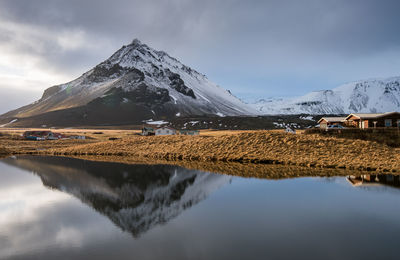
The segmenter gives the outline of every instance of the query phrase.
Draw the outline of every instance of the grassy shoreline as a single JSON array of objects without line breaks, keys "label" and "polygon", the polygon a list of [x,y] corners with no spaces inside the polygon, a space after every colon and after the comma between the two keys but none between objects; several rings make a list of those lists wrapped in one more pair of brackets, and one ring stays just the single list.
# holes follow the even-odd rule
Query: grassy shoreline
[{"label": "grassy shoreline", "polygon": [[151,160],[146,159],[140,160],[131,157],[121,156],[81,156],[68,156],[68,158],[72,158],[92,161],[120,163],[128,164],[147,165],[149,164],[172,165],[183,167],[187,169],[196,170],[233,176],[248,178],[270,179],[273,180],[293,178],[304,177],[323,177],[346,176],[352,175],[359,176],[363,174],[371,174],[371,172],[333,168],[310,168],[291,165],[271,165],[252,163],[224,162],[219,161],[215,162],[196,161],[172,160],[155,159]]},{"label": "grassy shoreline", "polygon": [[[358,140],[352,140],[314,134],[300,134],[294,135],[276,131],[218,131],[214,132],[203,133],[199,136],[159,136],[145,137],[132,134],[126,134],[119,140],[110,141],[103,136],[88,140],[69,140],[34,142],[19,140],[12,142],[0,138],[0,147],[4,147],[13,154],[27,154],[69,156],[127,157],[136,160],[154,160],[194,162],[231,162],[251,164],[273,164],[303,166],[314,168],[324,168],[388,172],[400,172],[400,148],[396,148],[370,141]],[[118,132],[117,136],[121,136],[122,132]]]}]

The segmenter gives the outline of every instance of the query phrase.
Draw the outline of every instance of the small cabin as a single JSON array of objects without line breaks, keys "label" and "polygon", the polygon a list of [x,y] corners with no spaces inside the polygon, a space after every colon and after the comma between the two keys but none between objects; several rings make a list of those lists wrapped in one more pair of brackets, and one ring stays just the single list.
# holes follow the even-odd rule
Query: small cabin
[{"label": "small cabin", "polygon": [[318,123],[322,129],[326,129],[331,125],[339,125],[343,126],[345,124],[346,118],[347,117],[322,117],[318,122]]},{"label": "small cabin", "polygon": [[165,135],[176,135],[177,130],[171,127],[163,126],[164,127],[160,127],[155,130],[155,134],[156,136]]},{"label": "small cabin", "polygon": [[199,130],[179,130],[179,134],[182,135],[191,135],[189,136],[199,135],[200,131],[199,133]]},{"label": "small cabin", "polygon": [[86,138],[86,136],[72,135],[74,136],[69,136],[70,139],[83,140],[87,139]]},{"label": "small cabin", "polygon": [[374,128],[395,127],[400,127],[400,112],[388,112],[386,113],[353,113],[346,117],[346,125],[349,126],[356,127],[362,129]]},{"label": "small cabin", "polygon": [[142,129],[142,135],[145,136],[150,136],[155,135],[155,128],[150,126],[143,126]]}]

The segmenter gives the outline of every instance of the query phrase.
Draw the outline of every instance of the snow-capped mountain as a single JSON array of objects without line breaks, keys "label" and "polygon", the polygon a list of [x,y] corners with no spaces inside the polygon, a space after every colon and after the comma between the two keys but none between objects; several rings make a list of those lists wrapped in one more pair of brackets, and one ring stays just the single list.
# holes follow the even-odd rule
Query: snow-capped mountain
[{"label": "snow-capped mountain", "polygon": [[36,116],[46,113],[57,111],[64,111],[89,121],[97,116],[103,119],[109,114],[113,115],[117,114],[121,117],[143,119],[192,115],[254,115],[256,111],[242,102],[228,91],[209,81],[205,76],[183,64],[163,51],[157,51],[135,39],[131,44],[124,46],[103,62],[73,81],[48,88],[44,93],[41,99],[32,104],[7,113],[0,117],[4,118],[20,118]]},{"label": "snow-capped mountain", "polygon": [[365,80],[346,84],[331,90],[327,90],[312,92],[301,97],[284,99],[263,99],[251,105],[262,114],[333,114],[362,113],[374,113],[394,111],[400,111],[400,77],[391,77],[393,78],[381,79]]}]

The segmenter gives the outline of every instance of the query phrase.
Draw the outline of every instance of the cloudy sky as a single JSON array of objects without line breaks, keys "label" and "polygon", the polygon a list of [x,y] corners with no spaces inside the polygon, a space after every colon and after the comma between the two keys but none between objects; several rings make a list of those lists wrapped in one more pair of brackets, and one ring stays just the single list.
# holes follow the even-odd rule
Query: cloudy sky
[{"label": "cloudy sky", "polygon": [[212,80],[240,97],[265,97],[301,95],[313,90],[328,89],[347,82],[362,79],[400,75],[400,1],[396,0],[230,0],[111,0],[0,0],[0,113],[38,99],[47,87],[72,80],[105,59],[122,46],[137,38],[155,49],[164,50],[184,63],[205,74]]}]

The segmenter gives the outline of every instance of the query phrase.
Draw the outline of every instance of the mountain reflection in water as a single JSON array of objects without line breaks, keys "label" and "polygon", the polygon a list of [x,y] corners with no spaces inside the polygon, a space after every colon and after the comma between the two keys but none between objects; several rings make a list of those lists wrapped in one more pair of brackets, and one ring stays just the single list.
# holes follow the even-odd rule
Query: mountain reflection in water
[{"label": "mountain reflection in water", "polygon": [[[276,167],[268,165],[262,166],[230,164],[227,169],[236,176],[216,174],[169,165],[144,165],[89,161],[85,160],[59,157],[33,157],[24,156],[0,160],[0,259],[39,259],[43,260],[96,259],[249,259],[363,259],[398,259],[397,245],[400,238],[400,208],[399,177],[392,175],[358,175],[354,172],[344,171],[335,176],[336,172],[318,169]],[[223,172],[222,165],[210,165]],[[237,176],[250,176],[255,178],[245,178]]]},{"label": "mountain reflection in water", "polygon": [[124,231],[129,232],[135,237],[149,230],[156,225],[165,223],[177,216],[182,212],[203,200],[211,193],[230,181],[232,177],[196,171],[169,165],[133,165],[105,162],[94,162],[71,158],[53,157],[20,157],[4,159],[3,162],[33,172],[39,176],[45,186],[70,194],[109,218],[113,222]]}]

